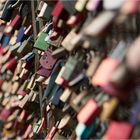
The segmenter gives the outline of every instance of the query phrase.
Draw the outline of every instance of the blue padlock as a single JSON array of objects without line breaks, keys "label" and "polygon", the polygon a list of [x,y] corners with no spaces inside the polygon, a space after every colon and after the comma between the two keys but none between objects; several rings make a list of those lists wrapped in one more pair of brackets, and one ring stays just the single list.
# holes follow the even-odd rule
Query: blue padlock
[{"label": "blue padlock", "polygon": [[2,47],[5,48],[7,47],[10,41],[10,37],[5,35],[4,35],[2,39]]},{"label": "blue padlock", "polygon": [[17,2],[14,0],[7,0],[7,1],[4,8],[2,12],[2,14],[0,18],[1,19],[8,22],[10,21],[13,11],[14,10],[10,7]]},{"label": "blue padlock", "polygon": [[78,124],[76,128],[76,133],[78,137],[78,138],[83,139],[88,139],[96,128],[98,123],[98,120],[97,120],[91,125],[92,126],[88,128],[87,126],[81,123]]},{"label": "blue padlock", "polygon": [[27,40],[27,37],[24,33],[26,29],[25,27],[21,27],[19,31],[17,36],[16,43],[21,42],[23,42],[26,38]]}]

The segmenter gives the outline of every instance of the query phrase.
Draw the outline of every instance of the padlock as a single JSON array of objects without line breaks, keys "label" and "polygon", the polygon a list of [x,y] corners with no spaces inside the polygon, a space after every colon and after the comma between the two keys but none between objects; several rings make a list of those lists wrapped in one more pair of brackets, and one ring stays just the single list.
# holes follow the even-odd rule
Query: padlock
[{"label": "padlock", "polygon": [[32,37],[31,35],[28,39],[23,41],[21,45],[18,49],[17,51],[18,55],[19,58],[23,57],[23,56],[32,50],[32,46],[31,48],[32,42],[31,41]]},{"label": "padlock", "polygon": [[[88,127],[90,127],[93,123],[99,114],[100,114],[101,110],[101,109],[96,102],[92,99],[90,99],[82,109],[77,116],[78,122],[79,122],[87,126]],[[86,115],[87,116],[84,115],[85,113]]]},{"label": "padlock", "polygon": [[[123,94],[119,95],[121,94],[118,93],[122,91],[117,90],[117,88],[111,86],[111,84],[109,82],[110,79],[109,79],[112,73],[116,68],[119,64],[119,62],[115,60],[108,58],[106,58],[101,64],[98,69],[95,73],[95,74],[92,79],[92,84],[95,86],[100,86],[105,92],[114,96],[116,96],[120,98],[121,97],[122,99]],[[108,70],[108,74],[106,73],[105,75],[105,68],[107,72]],[[105,66],[109,65],[108,66],[108,67]],[[102,71],[99,70],[104,70]]]},{"label": "padlock", "polygon": [[13,30],[18,29],[19,29],[19,28],[21,25],[22,21],[22,17],[20,15],[16,15],[12,21],[10,23],[5,29],[5,33],[8,34],[10,34]]},{"label": "padlock", "polygon": [[[51,15],[54,17],[57,17],[57,19],[61,19],[60,18],[64,19],[66,16],[67,15],[65,10],[61,2],[57,2],[52,12],[51,11]],[[64,16],[64,14],[65,14],[65,15]]]},{"label": "padlock", "polygon": [[12,0],[7,0],[7,1],[2,12],[2,14],[0,18],[1,19],[8,22],[9,21],[10,21],[13,11],[12,7],[11,9],[10,7],[17,2]]},{"label": "padlock", "polygon": [[[133,126],[128,122],[121,122],[111,121],[108,129],[107,132],[106,131],[104,138],[103,136],[103,140],[107,140],[108,138],[108,140],[115,139],[129,139],[131,135],[133,128]],[[125,129],[125,134],[124,132]]]},{"label": "padlock", "polygon": [[54,67],[57,61],[57,59],[53,58],[52,55],[52,51],[53,50],[49,49],[46,51],[45,52],[41,58],[40,57],[40,62],[41,66],[39,68],[37,72],[38,75],[43,76],[48,78],[50,75],[52,71],[52,70]]},{"label": "padlock", "polygon": [[[124,91],[116,87],[111,84],[110,79],[112,74],[119,65],[123,60],[127,51],[128,47],[126,49],[126,46],[130,46],[129,45],[123,42],[120,42],[116,48],[112,53],[110,56],[112,57],[109,57],[102,61],[102,62],[97,70],[94,75],[92,79],[92,83],[94,86],[98,86],[102,88],[105,92],[114,96],[116,96],[123,99],[124,97],[125,99],[124,95]],[[105,75],[105,68],[108,72]],[[103,80],[100,80],[100,76],[101,76]],[[121,55],[122,50],[124,50],[123,52]],[[106,67],[107,65],[108,62],[108,67]],[[101,72],[103,69],[103,73]],[[95,77],[98,75],[99,77]],[[102,74],[104,75],[101,75]]]},{"label": "padlock", "polygon": [[78,124],[75,131],[76,131],[77,137],[81,139],[88,139],[96,128],[98,123],[100,122],[98,120],[94,120],[96,121],[90,126],[92,127],[87,127],[87,126],[81,123]]},{"label": "padlock", "polygon": [[86,72],[86,76],[90,77],[89,78],[93,76],[95,73],[102,60],[104,56],[103,56],[99,54],[100,55],[95,55],[95,57],[93,57],[92,61],[91,59],[91,63],[90,63],[88,68]]},{"label": "padlock", "polygon": [[26,28],[25,27],[21,27],[18,32],[17,39],[16,38],[16,43],[24,41],[24,40],[28,38],[25,37],[24,31],[25,33]]},{"label": "padlock", "polygon": [[127,60],[123,63],[119,65],[119,66],[113,73],[110,80],[112,84],[116,85],[115,86],[123,88],[127,86],[127,85],[133,78],[139,69],[139,62],[135,60],[139,60],[138,59],[134,60],[134,55],[138,57],[139,57],[139,45],[138,45],[140,40],[139,36],[132,44],[128,50],[128,53],[126,55],[126,59],[124,60]]},{"label": "padlock", "polygon": [[106,121],[110,121],[109,120],[111,116],[112,114],[113,116],[113,113],[117,107],[119,103],[118,99],[114,97],[110,98],[112,99],[108,99],[110,100],[106,102],[103,104],[103,109],[100,115],[100,118],[102,122]]},{"label": "padlock", "polygon": [[12,71],[10,72],[14,72],[16,68],[17,64],[17,60],[18,59],[14,58],[12,59],[7,63],[6,64],[6,69]]},{"label": "padlock", "polygon": [[62,46],[68,51],[72,51],[76,46],[75,47],[75,42],[73,40],[76,36],[78,34],[75,33],[74,28],[64,39],[62,43]]},{"label": "padlock", "polygon": [[[116,16],[116,12],[110,11],[104,11],[106,12],[102,12],[96,19],[95,21],[95,19],[91,22],[89,26],[88,26],[83,30],[83,34],[85,34],[87,36],[97,37],[102,35],[105,34],[105,29],[107,29],[108,25],[110,28],[110,25]],[[94,30],[91,29],[94,27]]]},{"label": "padlock", "polygon": [[41,9],[39,15],[38,13],[38,18],[44,19],[48,21],[51,19],[51,13],[53,9],[53,5],[52,4],[44,3]]},{"label": "padlock", "polygon": [[5,48],[7,47],[10,41],[10,36],[4,35],[2,39],[2,47]]},{"label": "padlock", "polygon": [[76,75],[78,73],[82,70],[83,66],[82,60],[84,56],[84,54],[77,53],[74,57],[70,57],[67,62],[65,66],[65,69],[62,75],[62,77],[65,81],[69,81],[73,79]]},{"label": "padlock", "polygon": [[35,48],[40,50],[43,51],[47,50],[49,47],[49,45],[46,41],[45,43],[45,39],[48,35],[49,30],[50,31],[52,24],[52,23],[48,24],[46,27],[46,29],[43,29],[46,31],[41,32],[39,36],[34,45]]}]

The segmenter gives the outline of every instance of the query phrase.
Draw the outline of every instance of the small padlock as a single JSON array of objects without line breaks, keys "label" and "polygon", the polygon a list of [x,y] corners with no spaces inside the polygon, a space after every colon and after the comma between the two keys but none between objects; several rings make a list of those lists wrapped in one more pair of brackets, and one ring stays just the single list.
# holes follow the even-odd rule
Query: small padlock
[{"label": "small padlock", "polygon": [[65,66],[65,69],[62,75],[62,77],[65,81],[69,81],[73,79],[76,75],[78,73],[82,70],[83,66],[83,64],[82,60],[84,56],[83,54],[77,53],[74,57],[70,57],[67,62]]},{"label": "small padlock", "polygon": [[4,35],[2,39],[2,47],[5,48],[7,47],[10,41],[10,36]]},{"label": "small padlock", "polygon": [[17,64],[17,60],[18,59],[14,58],[12,59],[7,63],[6,64],[6,69],[12,71],[10,72],[14,72],[16,68]]},{"label": "small padlock", "polygon": [[10,34],[13,30],[18,29],[19,29],[19,28],[21,25],[22,21],[22,17],[20,15],[16,15],[14,19],[13,18],[9,25],[5,28],[5,32],[6,34]]},{"label": "small padlock", "polygon": [[[82,109],[77,116],[78,122],[79,122],[87,126],[88,127],[90,127],[93,123],[99,114],[100,114],[101,110],[101,109],[96,102],[92,99],[90,99]],[[86,117],[85,115],[86,113]]]},{"label": "small padlock", "polygon": [[25,33],[26,28],[25,27],[21,27],[18,32],[17,39],[16,38],[16,43],[24,41],[24,40],[28,38],[25,37],[24,31]]},{"label": "small padlock", "polygon": [[38,18],[41,18],[46,20],[49,21],[51,17],[51,13],[53,9],[53,5],[46,3],[44,3],[41,9],[39,15],[38,13]]},{"label": "small padlock", "polygon": [[10,21],[13,11],[14,10],[10,7],[17,2],[12,0],[7,0],[3,10],[2,13],[2,14],[0,18],[1,19],[8,22],[9,21]]},{"label": "small padlock", "polygon": [[50,75],[52,71],[52,70],[54,67],[57,61],[57,59],[53,58],[52,55],[52,51],[53,50],[49,49],[46,51],[45,52],[40,59],[40,63],[41,65],[38,70],[37,73],[38,75],[43,76],[48,78]]},{"label": "small padlock", "polygon": [[23,57],[23,56],[32,50],[32,46],[30,45],[32,45],[32,41],[30,40],[32,40],[32,36],[31,36],[26,40],[24,40],[19,48],[18,47],[17,53],[19,58]]},{"label": "small padlock", "polygon": [[45,39],[48,35],[48,31],[50,31],[52,24],[53,23],[51,23],[47,25],[45,30],[47,31],[45,31],[40,33],[40,34],[34,45],[35,48],[40,50],[43,51],[47,50],[49,47],[49,45],[46,41],[45,43]]},{"label": "small padlock", "polygon": [[81,123],[78,124],[75,131],[76,131],[77,137],[81,139],[89,139],[89,138],[93,132],[96,128],[98,123],[99,123],[98,120],[94,120],[96,121],[90,126],[92,127],[87,127],[87,126]]},{"label": "small padlock", "polygon": [[112,114],[113,116],[113,113],[117,107],[119,103],[119,100],[117,98],[113,97],[112,98],[108,100],[108,101],[103,104],[103,109],[100,115],[100,118],[102,122],[106,121],[110,121],[109,120],[111,116]]}]

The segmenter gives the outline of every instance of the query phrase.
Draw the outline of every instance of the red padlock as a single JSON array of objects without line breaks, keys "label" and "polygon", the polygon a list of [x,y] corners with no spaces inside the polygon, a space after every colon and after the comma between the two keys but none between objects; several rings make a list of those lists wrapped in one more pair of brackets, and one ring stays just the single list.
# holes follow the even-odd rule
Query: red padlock
[{"label": "red padlock", "polygon": [[52,16],[57,17],[59,18],[61,15],[63,11],[64,10],[63,5],[61,2],[57,2],[51,14]]},{"label": "red padlock", "polygon": [[115,139],[113,140],[118,140],[123,139],[121,140],[126,140],[130,139],[130,137],[132,133],[133,129],[133,125],[132,125],[128,122],[120,122],[112,121],[112,123],[111,121],[108,129],[104,137],[103,136],[103,140],[111,140]]},{"label": "red padlock", "polygon": [[5,29],[5,33],[9,34],[10,33],[14,30],[17,29],[19,29],[21,25],[22,21],[22,17],[20,15],[16,15],[15,17]]},{"label": "red padlock", "polygon": [[17,64],[17,59],[16,58],[12,58],[8,63],[7,61],[6,68],[6,69],[12,71],[10,72],[14,72],[16,68]]},{"label": "red padlock", "polygon": [[92,99],[90,99],[82,109],[77,116],[78,121],[81,123],[82,123],[88,127],[90,127],[93,123],[95,120],[99,115],[101,111],[101,109],[99,105]]},{"label": "red padlock", "polygon": [[14,29],[18,29],[20,26],[22,22],[22,17],[20,15],[16,15],[15,17],[11,22],[9,26],[13,27]]},{"label": "red padlock", "polygon": [[92,82],[93,86],[99,87],[105,92],[108,94],[113,95],[111,96],[115,96],[123,100],[124,99],[126,99],[125,92],[114,86],[110,81],[111,75],[116,68],[117,68],[120,63],[118,60],[111,58],[107,57],[109,58],[107,58],[104,60],[103,61],[100,65],[92,79]]}]

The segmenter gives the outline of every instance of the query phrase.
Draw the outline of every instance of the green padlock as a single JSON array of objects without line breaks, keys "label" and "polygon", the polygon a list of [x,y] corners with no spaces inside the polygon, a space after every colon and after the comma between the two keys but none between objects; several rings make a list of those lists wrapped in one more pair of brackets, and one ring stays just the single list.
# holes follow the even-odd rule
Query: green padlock
[{"label": "green padlock", "polygon": [[51,29],[52,23],[49,23],[40,34],[34,45],[34,48],[38,49],[42,51],[44,51],[48,49],[50,45],[45,41],[45,39],[48,35],[49,37],[49,32]]}]

